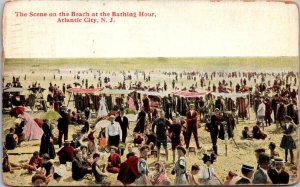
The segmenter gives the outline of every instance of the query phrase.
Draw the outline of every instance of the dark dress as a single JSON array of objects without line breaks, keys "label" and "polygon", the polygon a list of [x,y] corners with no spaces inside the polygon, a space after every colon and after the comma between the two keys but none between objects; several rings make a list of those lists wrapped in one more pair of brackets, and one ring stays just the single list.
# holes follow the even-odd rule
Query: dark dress
[{"label": "dark dress", "polygon": [[40,149],[39,153],[41,157],[44,153],[47,153],[49,155],[50,159],[54,159],[55,157],[55,151],[54,147],[53,142],[50,141],[52,136],[53,139],[53,136],[50,129],[49,125],[46,123],[44,123],[42,127],[44,133],[41,139]]},{"label": "dark dress", "polygon": [[180,143],[180,138],[181,128],[181,124],[174,124],[170,126],[169,131],[171,133],[172,133],[171,139],[172,145],[172,150],[175,150],[178,145],[179,147]]},{"label": "dark dress", "polygon": [[284,134],[281,141],[280,147],[284,149],[296,149],[296,145],[294,140],[291,135],[292,132],[295,131],[294,126],[290,123],[289,127],[288,128],[286,123],[283,127],[284,131]]},{"label": "dark dress", "polygon": [[134,127],[134,132],[140,133],[144,133],[145,125],[145,121],[146,115],[145,110],[144,112],[143,110],[139,112],[138,117],[138,121],[135,128]]}]

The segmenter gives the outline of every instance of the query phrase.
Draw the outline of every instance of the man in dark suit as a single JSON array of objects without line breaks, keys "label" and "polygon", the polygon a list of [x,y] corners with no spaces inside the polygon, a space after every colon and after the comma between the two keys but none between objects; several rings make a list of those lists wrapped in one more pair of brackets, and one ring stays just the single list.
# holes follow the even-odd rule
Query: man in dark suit
[{"label": "man in dark suit", "polygon": [[243,175],[242,178],[237,181],[236,184],[250,184],[252,183],[251,179],[253,175],[254,171],[254,167],[249,165],[243,164],[242,167],[241,171]]},{"label": "man in dark suit", "polygon": [[60,114],[61,116],[62,117],[58,119],[58,131],[59,129],[58,142],[60,148],[62,145],[62,138],[64,135],[64,140],[65,142],[68,138],[68,127],[71,122],[71,118],[69,114],[65,111],[67,111],[67,107],[66,106],[62,106],[60,109],[59,115]]},{"label": "man in dark suit", "polygon": [[215,112],[211,117],[210,131],[211,140],[212,142],[213,150],[216,155],[218,155],[217,147],[217,143],[219,131],[219,127],[221,123],[221,117],[219,109],[215,109]]},{"label": "man in dark suit", "polygon": [[289,182],[289,174],[285,171],[283,170],[283,166],[284,164],[282,159],[280,158],[276,158],[275,156],[274,161],[274,167],[269,169],[268,171],[268,175],[270,178],[273,184],[288,184]]},{"label": "man in dark suit", "polygon": [[197,148],[200,149],[198,138],[198,132],[197,134],[198,124],[198,113],[199,112],[195,111],[195,106],[194,104],[190,104],[190,110],[186,113],[187,131],[187,138],[186,147],[188,150],[189,146],[192,133],[194,136]]},{"label": "man in dark suit", "polygon": [[272,183],[269,177],[267,172],[269,165],[270,159],[269,155],[265,153],[261,153],[258,160],[259,168],[254,174],[253,180],[253,184],[272,184]]},{"label": "man in dark suit", "polygon": [[[118,121],[121,127],[122,133],[122,140],[121,140],[125,145],[127,136],[127,131],[129,128],[129,122],[127,117],[125,116],[124,115],[124,110],[125,109],[121,108],[119,114],[119,115],[115,120],[117,123]],[[121,155],[125,154],[124,153],[124,149],[121,149]]]}]

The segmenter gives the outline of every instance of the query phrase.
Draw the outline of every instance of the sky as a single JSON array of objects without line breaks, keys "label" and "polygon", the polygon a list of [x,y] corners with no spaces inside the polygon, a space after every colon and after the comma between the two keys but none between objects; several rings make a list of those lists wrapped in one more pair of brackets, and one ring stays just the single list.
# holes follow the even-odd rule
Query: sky
[{"label": "sky", "polygon": [[[295,4],[290,4],[271,2],[242,2],[234,1],[219,2],[197,1],[164,1],[72,1],[32,1],[10,2],[6,4],[3,18],[4,50],[5,58],[102,58],[131,57],[190,57],[255,56],[298,56],[298,11]],[[68,12],[106,12],[137,12],[141,11],[155,13],[156,17],[152,18],[146,17],[117,17],[113,23],[57,23],[58,17],[17,17],[15,12],[58,13],[63,11]]]}]

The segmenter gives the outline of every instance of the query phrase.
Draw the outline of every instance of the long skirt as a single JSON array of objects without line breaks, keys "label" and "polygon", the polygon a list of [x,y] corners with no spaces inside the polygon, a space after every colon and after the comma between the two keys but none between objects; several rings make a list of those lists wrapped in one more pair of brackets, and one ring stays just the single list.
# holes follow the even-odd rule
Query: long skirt
[{"label": "long skirt", "polygon": [[294,140],[293,139],[290,135],[284,135],[281,141],[280,147],[284,149],[296,149],[296,145]]}]

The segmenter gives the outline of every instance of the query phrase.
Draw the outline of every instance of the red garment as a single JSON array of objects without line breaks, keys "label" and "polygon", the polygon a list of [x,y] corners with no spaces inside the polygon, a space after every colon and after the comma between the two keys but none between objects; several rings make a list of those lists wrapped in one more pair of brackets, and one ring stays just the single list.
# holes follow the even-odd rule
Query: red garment
[{"label": "red garment", "polygon": [[37,168],[40,167],[41,162],[41,158],[32,156],[29,162],[29,165],[33,166]]},{"label": "red garment", "polygon": [[108,162],[112,163],[106,166],[108,167],[106,168],[108,172],[113,173],[119,173],[120,169],[121,162],[121,158],[120,158],[119,154],[115,153],[115,154],[109,156],[108,161]]},{"label": "red garment", "polygon": [[34,120],[38,125],[41,129],[42,127],[42,126],[44,123],[45,122],[41,119],[35,118]]},{"label": "red garment", "polygon": [[191,111],[188,111],[186,114],[186,118],[187,126],[189,126],[191,124],[196,124],[196,127],[198,123],[197,122],[198,116],[198,112],[197,111],[193,111],[193,114],[191,114]]},{"label": "red garment", "polygon": [[120,171],[117,177],[117,180],[121,181],[124,185],[128,185],[133,183],[138,176],[139,176],[138,171],[137,164],[138,166],[138,157],[134,156],[129,156],[126,161],[122,163],[120,167]]},{"label": "red garment", "polygon": [[74,148],[71,146],[69,146],[65,147],[65,146],[56,154],[59,156],[60,164],[66,164],[66,162],[72,162],[74,158]]}]

